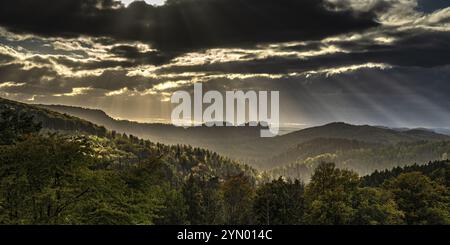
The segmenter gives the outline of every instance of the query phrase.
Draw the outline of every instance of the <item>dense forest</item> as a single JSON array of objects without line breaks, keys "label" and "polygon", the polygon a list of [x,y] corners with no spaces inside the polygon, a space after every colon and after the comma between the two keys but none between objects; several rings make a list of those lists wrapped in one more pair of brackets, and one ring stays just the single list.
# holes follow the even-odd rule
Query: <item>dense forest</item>
[{"label": "dense forest", "polygon": [[[353,125],[337,122],[319,126],[307,128],[270,138],[260,138],[260,127],[192,127],[186,128],[173,126],[169,124],[147,123],[142,123],[113,119],[103,111],[76,107],[56,105],[34,105],[33,107],[43,110],[50,110],[83,119],[121,133],[131,134],[142,138],[166,144],[184,144],[209,149],[224,156],[248,163],[257,168],[263,170],[294,163],[296,154],[286,153],[300,145],[313,143],[320,139],[333,139],[363,142],[363,144],[374,144],[388,146],[400,143],[413,143],[421,141],[435,142],[440,141],[450,141],[450,136],[439,134],[431,130],[423,129],[393,129],[384,127],[364,125]],[[276,156],[285,154],[293,157],[294,161],[282,162]],[[332,148],[340,145],[330,141],[324,143]],[[0,98],[0,102],[10,104],[15,102],[5,100]],[[59,129],[62,125],[52,125]],[[387,165],[383,167],[392,167]]]},{"label": "dense forest", "polygon": [[12,108],[1,111],[0,124],[0,224],[268,224],[357,224],[368,225],[391,224],[450,224],[450,161],[443,161],[377,172],[361,178],[355,171],[338,168],[335,163],[320,162],[312,172],[308,184],[302,179],[272,178],[249,167],[209,151],[182,145],[167,146],[108,130],[103,134],[63,134],[41,130],[42,126],[29,113]]},{"label": "dense forest", "polygon": [[324,138],[321,138],[306,142],[281,154],[266,160],[266,164],[273,162],[277,163],[280,167],[274,167],[265,173],[273,177],[283,176],[308,180],[316,167],[322,162],[335,162],[337,167],[351,169],[362,175],[369,174],[377,170],[387,169],[395,167],[408,165],[416,163],[425,163],[429,161],[446,160],[449,158],[450,150],[450,141],[427,141],[405,142],[387,145],[381,144],[369,143],[353,140]]}]

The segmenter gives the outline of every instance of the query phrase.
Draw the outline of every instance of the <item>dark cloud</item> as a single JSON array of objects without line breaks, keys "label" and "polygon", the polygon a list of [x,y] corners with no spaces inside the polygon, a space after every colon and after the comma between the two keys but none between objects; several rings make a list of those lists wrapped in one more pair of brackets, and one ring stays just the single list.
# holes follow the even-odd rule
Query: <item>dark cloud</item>
[{"label": "dark cloud", "polygon": [[[388,10],[389,5],[401,1],[370,0],[371,8],[360,5],[360,0],[343,0],[334,5],[325,4],[326,0],[171,0],[166,6],[156,7],[140,2],[132,4],[127,8],[114,0],[0,0],[0,25],[15,33],[0,31],[0,62],[0,95],[23,100],[35,99],[43,103],[59,103],[99,107],[122,117],[134,114],[141,118],[150,117],[169,118],[170,110],[165,114],[153,113],[171,104],[166,101],[168,93],[181,89],[192,90],[191,81],[202,80],[205,90],[277,90],[281,92],[282,121],[318,124],[334,121],[392,125],[426,125],[445,126],[450,119],[450,102],[448,98],[450,69],[450,33],[448,28],[448,13],[444,11],[430,15],[409,13],[408,5],[395,7],[398,12]],[[369,63],[388,63],[393,67],[385,70],[361,66],[357,69],[331,75],[321,72],[292,76],[291,72],[299,73]],[[446,5],[439,1],[419,1],[419,10],[430,12]],[[383,16],[383,10],[394,26],[377,24],[373,19]],[[160,91],[154,86],[168,81],[173,82],[182,81],[175,86]],[[147,64],[155,65],[168,64],[149,70],[144,70]],[[174,59],[189,51],[199,51],[195,53]],[[395,25],[404,18],[406,24]],[[231,49],[205,50],[222,47]],[[24,33],[33,35],[15,35]]]},{"label": "dark cloud", "polygon": [[2,63],[6,63],[14,60],[14,58],[8,55],[4,54],[1,54],[0,52],[0,64]]},{"label": "dark cloud", "polygon": [[46,95],[63,91],[67,90],[63,88],[64,84],[60,81],[56,82],[56,81],[52,79],[48,80],[43,78],[48,78],[57,77],[57,74],[53,70],[46,67],[34,67],[26,69],[23,64],[9,64],[5,65],[0,65],[0,82],[8,82],[23,83],[26,85],[15,87],[7,88],[3,88],[2,92],[16,93],[29,94],[44,94]]},{"label": "dark cloud", "polygon": [[299,121],[314,125],[322,124],[335,121],[343,121],[360,124],[386,125],[397,126],[431,126],[448,127],[450,102],[448,95],[450,85],[447,78],[450,74],[450,66],[432,68],[412,67],[401,67],[383,70],[375,69],[365,69],[329,76],[323,74],[310,77],[306,80],[293,77],[286,77],[278,79],[259,77],[240,79],[213,79],[204,84],[204,89],[224,91],[238,87],[244,90],[275,90],[280,91],[282,121]]},{"label": "dark cloud", "polygon": [[[157,84],[167,81],[169,78],[148,78],[137,75],[130,76],[127,71],[121,70],[105,70],[99,74],[89,74],[79,77],[73,77],[56,73],[53,69],[46,67],[35,67],[26,69],[23,64],[8,64],[4,65],[0,65],[0,83],[7,82],[23,83],[22,86],[7,88],[2,88],[1,91],[5,92],[26,94],[31,95],[50,95],[70,93],[73,88],[82,87],[87,87],[105,92],[108,92],[126,88],[132,91],[142,92],[152,87]],[[170,77],[170,81],[174,81],[190,79],[191,77],[181,75]]]},{"label": "dark cloud", "polygon": [[35,67],[27,69],[24,68],[24,65],[20,64],[7,64],[0,66],[0,75],[1,81],[9,81],[20,82],[35,83],[41,80],[45,76],[54,76],[57,74],[52,70],[45,67]]},{"label": "dark cloud", "polygon": [[11,40],[6,37],[0,36],[0,43],[11,48],[18,49],[25,49],[36,54],[59,55],[74,55],[81,56],[87,59],[88,54],[82,50],[73,50],[69,51],[60,49],[56,49],[53,45],[50,45],[49,41],[41,38],[35,37],[29,37],[17,40]]},{"label": "dark cloud", "polygon": [[[373,39],[354,41],[338,41],[331,44],[350,52],[339,52],[325,55],[309,57],[305,59],[300,59],[296,56],[276,56],[263,59],[254,59],[250,60],[198,65],[192,66],[173,66],[161,69],[159,72],[163,73],[168,72],[201,72],[224,73],[256,73],[285,74],[291,72],[302,72],[367,63],[384,63],[397,66],[436,67],[450,64],[449,53],[450,55],[450,32],[419,31],[415,30],[408,33],[400,33],[395,36],[397,40],[390,44],[381,44],[375,43]],[[305,45],[292,46],[279,49],[282,51],[307,51],[311,48],[318,50],[326,45],[319,42],[315,42]]]},{"label": "dark cloud", "polygon": [[118,67],[127,68],[132,67],[136,65],[136,63],[131,60],[115,60],[109,59],[85,62],[78,60],[68,59],[70,58],[64,57],[58,57],[56,58],[52,57],[51,59],[55,60],[56,62],[69,68],[75,71],[91,70],[100,69],[104,69]]},{"label": "dark cloud", "polygon": [[[337,34],[362,30],[379,25],[374,20],[374,13],[370,11],[362,13],[354,13],[348,10],[342,11],[332,11],[324,6],[324,0],[169,0],[164,6],[156,7],[140,2],[133,3],[126,8],[115,0],[15,0],[14,1],[0,1],[0,24],[15,32],[28,32],[48,36],[55,36],[72,37],[82,35],[110,37],[117,40],[127,40],[140,41],[152,44],[156,48],[165,52],[182,52],[214,47],[220,47],[253,45],[258,43],[318,39]],[[167,55],[153,54],[151,62],[163,62],[168,59]]]},{"label": "dark cloud", "polygon": [[152,64],[159,65],[167,62],[174,58],[174,54],[167,53],[163,53],[159,51],[151,51],[143,52],[139,51],[139,49],[134,46],[130,45],[122,45],[118,46],[114,46],[110,51],[118,57],[125,58],[130,61],[136,65],[147,64]]}]

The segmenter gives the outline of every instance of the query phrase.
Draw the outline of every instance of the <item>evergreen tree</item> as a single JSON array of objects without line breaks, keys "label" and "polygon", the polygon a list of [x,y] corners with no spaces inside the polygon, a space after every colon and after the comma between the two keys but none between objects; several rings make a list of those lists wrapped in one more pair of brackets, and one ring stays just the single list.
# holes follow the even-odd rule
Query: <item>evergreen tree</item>
[{"label": "evergreen tree", "polygon": [[305,206],[304,199],[304,184],[298,180],[292,181],[291,180],[285,181],[282,177],[269,183],[264,184],[257,189],[253,209],[256,216],[256,219],[259,224],[271,225],[294,224],[302,224]]},{"label": "evergreen tree", "polygon": [[224,201],[225,213],[225,220],[226,224],[234,225],[245,224],[253,224],[254,218],[252,211],[252,204],[255,193],[254,185],[251,181],[250,178],[242,174],[228,178],[223,184],[222,189]]}]

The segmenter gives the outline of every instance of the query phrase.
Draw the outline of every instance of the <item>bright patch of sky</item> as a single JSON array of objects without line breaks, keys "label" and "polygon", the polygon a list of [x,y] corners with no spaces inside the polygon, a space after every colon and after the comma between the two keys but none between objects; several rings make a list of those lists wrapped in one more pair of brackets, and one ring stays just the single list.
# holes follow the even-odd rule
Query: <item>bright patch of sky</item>
[{"label": "bright patch of sky", "polygon": [[[147,3],[153,5],[163,5],[165,2],[165,0],[143,0]],[[119,0],[122,2],[127,6],[132,2],[136,1],[134,0]]]}]

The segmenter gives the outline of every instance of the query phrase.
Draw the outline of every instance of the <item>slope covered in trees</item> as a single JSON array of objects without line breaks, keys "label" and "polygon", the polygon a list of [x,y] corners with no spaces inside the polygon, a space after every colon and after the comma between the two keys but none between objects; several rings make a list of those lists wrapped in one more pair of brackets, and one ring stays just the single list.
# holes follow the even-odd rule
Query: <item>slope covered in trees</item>
[{"label": "slope covered in trees", "polygon": [[377,170],[381,170],[398,166],[403,166],[415,163],[425,163],[429,161],[443,160],[447,160],[450,153],[450,141],[421,141],[388,145],[364,143],[352,140],[334,139],[319,139],[301,144],[285,153],[267,160],[267,165],[274,166],[280,166],[269,170],[268,174],[276,178],[282,176],[296,178],[309,179],[316,166],[322,162],[334,162],[338,167],[343,168],[352,169],[361,175],[365,175]]},{"label": "slope covered in trees", "polygon": [[[431,163],[424,166],[417,165],[374,173],[361,178],[355,171],[339,168],[336,164],[321,162],[312,170],[310,180],[307,184],[301,179],[268,179],[253,169],[209,151],[182,145],[168,146],[111,131],[102,136],[78,132],[68,134],[40,131],[41,127],[29,112],[9,108],[2,111],[0,121],[0,224],[269,224],[326,224],[341,225],[354,224],[369,225],[392,224],[450,224],[450,187],[448,161]],[[350,141],[346,146],[343,144],[342,152],[367,145]]]},{"label": "slope covered in trees", "polygon": [[140,123],[122,120],[115,120],[102,111],[75,107],[55,105],[38,105],[40,107],[72,115],[92,122],[118,132],[130,134],[157,142],[168,144],[185,144],[212,150],[222,155],[247,162],[259,168],[267,168],[267,163],[266,159],[283,153],[288,149],[294,148],[298,145],[317,139],[326,138],[353,140],[366,143],[390,145],[402,142],[435,141],[450,140],[450,136],[438,134],[429,130],[421,129],[407,130],[409,129],[400,130],[364,125],[358,126],[342,123],[333,123],[321,126],[309,128],[272,138],[260,138],[260,127],[202,127],[182,128],[164,124]]},{"label": "slope covered in trees", "polygon": [[56,131],[68,133],[72,133],[76,132],[95,135],[101,136],[105,135],[107,131],[105,127],[96,125],[95,124],[67,114],[63,114],[39,107],[18,102],[0,98],[0,112],[5,110],[12,109],[23,114],[28,116],[32,116],[34,121],[40,123],[43,129],[52,131]]},{"label": "slope covered in trees", "polygon": [[39,133],[40,127],[27,112],[14,109],[6,109],[1,112],[0,177],[0,223],[7,224],[204,224],[223,223],[227,217],[219,211],[235,203],[222,198],[222,188],[224,194],[228,193],[224,188],[235,179],[244,179],[250,187],[255,185],[255,171],[249,167],[239,164],[210,151],[183,145],[171,146],[157,144],[131,136],[107,132],[104,138],[95,135],[73,134]]},{"label": "slope covered in trees", "polygon": [[379,186],[383,184],[386,180],[390,179],[395,178],[404,173],[419,172],[433,180],[439,181],[447,186],[450,186],[450,163],[449,159],[444,161],[438,161],[430,162],[426,164],[422,165],[415,164],[401,167],[397,167],[380,171],[376,171],[370,174],[363,177],[362,180],[363,185],[368,186]]}]

